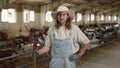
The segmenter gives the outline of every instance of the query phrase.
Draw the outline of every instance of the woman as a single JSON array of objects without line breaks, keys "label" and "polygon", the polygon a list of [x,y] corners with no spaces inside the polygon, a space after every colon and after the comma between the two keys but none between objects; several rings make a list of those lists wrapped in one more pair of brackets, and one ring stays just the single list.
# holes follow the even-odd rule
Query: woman
[{"label": "woman", "polygon": [[55,25],[50,27],[48,31],[48,35],[46,40],[45,45],[43,48],[38,51],[34,51],[34,55],[39,55],[44,53],[50,50],[51,48],[51,56],[52,56],[50,64],[50,68],[76,68],[75,60],[81,57],[85,52],[88,47],[89,40],[88,39],[85,35],[77,26],[72,24],[71,22],[73,19],[75,15],[74,12],[70,11],[66,6],[61,6],[59,7],[58,7],[57,11],[53,12],[52,15],[53,19],[55,19]]}]

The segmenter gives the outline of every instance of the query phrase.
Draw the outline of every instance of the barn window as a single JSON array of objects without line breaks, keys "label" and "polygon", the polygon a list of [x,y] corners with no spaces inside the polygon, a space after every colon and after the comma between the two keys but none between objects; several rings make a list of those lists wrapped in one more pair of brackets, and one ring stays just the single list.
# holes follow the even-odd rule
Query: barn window
[{"label": "barn window", "polygon": [[14,9],[8,9],[8,22],[11,23],[15,23],[16,21],[16,10]]},{"label": "barn window", "polygon": [[52,11],[47,11],[45,17],[45,21],[49,22],[53,22],[53,20],[51,16]]},{"label": "barn window", "polygon": [[1,16],[1,18],[2,22],[15,23],[16,21],[16,10],[14,9],[2,9]]},{"label": "barn window", "polygon": [[105,20],[104,19],[104,15],[101,15],[101,21]]},{"label": "barn window", "polygon": [[95,19],[95,18],[94,14],[91,14],[91,21],[94,21]]},{"label": "barn window", "polygon": [[2,20],[1,18],[2,22],[8,22],[8,13],[7,9],[2,9],[1,16]]},{"label": "barn window", "polygon": [[25,23],[27,23],[31,21],[35,21],[35,12],[34,11],[25,9],[23,12],[23,19]]},{"label": "barn window", "polygon": [[86,15],[86,20],[89,21],[90,21],[90,15],[88,15],[90,14]]},{"label": "barn window", "polygon": [[81,21],[82,19],[82,14],[81,13],[77,13],[77,22]]},{"label": "barn window", "polygon": [[109,22],[111,20],[111,16],[109,16],[111,15],[107,16]]},{"label": "barn window", "polygon": [[35,21],[35,12],[34,11],[30,11],[30,21]]},{"label": "barn window", "polygon": [[115,21],[117,21],[117,16],[114,16],[113,19]]}]

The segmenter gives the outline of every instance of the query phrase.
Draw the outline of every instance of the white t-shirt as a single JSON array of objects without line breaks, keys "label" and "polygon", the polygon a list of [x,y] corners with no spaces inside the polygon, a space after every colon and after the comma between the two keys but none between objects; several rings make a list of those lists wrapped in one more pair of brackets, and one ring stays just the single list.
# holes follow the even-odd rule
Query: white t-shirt
[{"label": "white t-shirt", "polygon": [[[48,36],[47,34],[45,45],[52,46],[53,42],[54,39],[58,39],[62,40],[68,38],[69,36],[70,40],[71,38],[72,44],[73,53],[77,52],[80,48],[80,45],[89,43],[89,40],[86,36],[79,28],[79,27],[73,24],[72,23],[71,29],[68,29],[64,27],[66,26],[61,26],[58,30],[55,26],[51,26],[48,31]],[[70,34],[71,31],[71,36]]]}]

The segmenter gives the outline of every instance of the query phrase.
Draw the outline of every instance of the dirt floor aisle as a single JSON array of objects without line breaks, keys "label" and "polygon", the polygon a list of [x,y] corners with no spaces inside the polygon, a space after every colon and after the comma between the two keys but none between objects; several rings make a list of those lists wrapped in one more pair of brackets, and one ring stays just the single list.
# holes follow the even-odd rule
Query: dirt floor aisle
[{"label": "dirt floor aisle", "polygon": [[116,40],[112,41],[101,46],[93,49],[87,52],[87,54],[86,54],[81,58],[79,58],[81,59],[77,61],[77,68],[120,68],[120,40]]}]

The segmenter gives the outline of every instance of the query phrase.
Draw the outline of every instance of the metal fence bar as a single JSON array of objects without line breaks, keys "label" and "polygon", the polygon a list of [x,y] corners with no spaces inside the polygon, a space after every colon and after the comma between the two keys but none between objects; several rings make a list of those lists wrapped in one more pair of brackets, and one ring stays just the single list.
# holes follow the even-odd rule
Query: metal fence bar
[{"label": "metal fence bar", "polygon": [[32,53],[30,52],[28,53],[23,53],[10,56],[2,58],[0,58],[0,62],[1,61],[13,58],[20,56],[26,55]]},{"label": "metal fence bar", "polygon": [[[21,56],[26,55],[32,53],[30,52],[28,53],[23,53],[10,56],[2,58],[0,58],[0,61],[2,61],[10,59]],[[33,64],[35,62],[32,62],[22,65],[15,67],[18,68],[26,68],[28,66]],[[50,57],[48,57],[41,59],[37,60],[37,63],[42,62],[42,61],[50,59]]]}]

